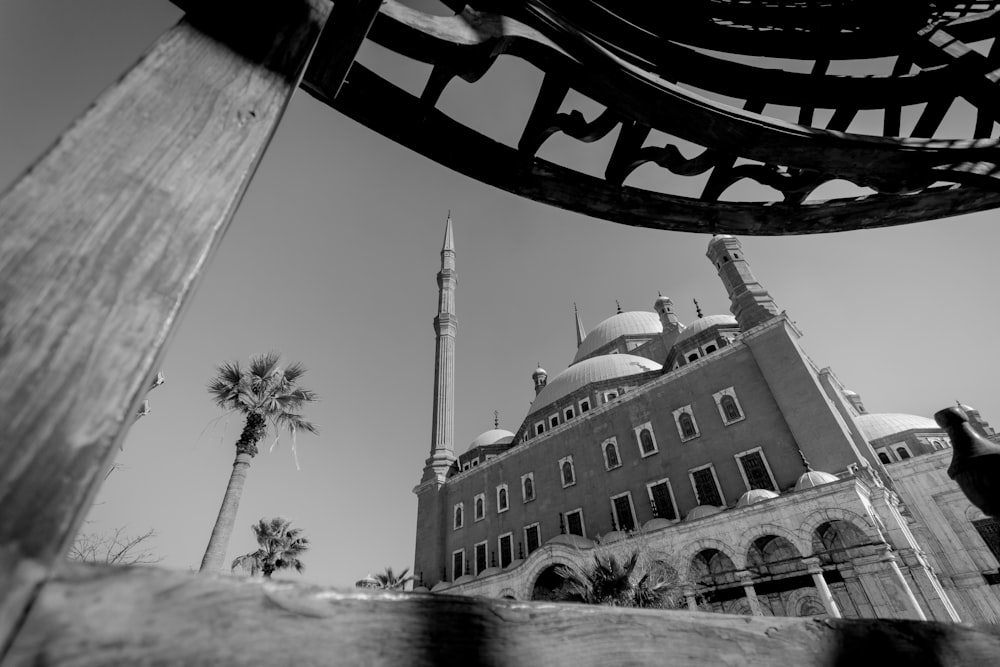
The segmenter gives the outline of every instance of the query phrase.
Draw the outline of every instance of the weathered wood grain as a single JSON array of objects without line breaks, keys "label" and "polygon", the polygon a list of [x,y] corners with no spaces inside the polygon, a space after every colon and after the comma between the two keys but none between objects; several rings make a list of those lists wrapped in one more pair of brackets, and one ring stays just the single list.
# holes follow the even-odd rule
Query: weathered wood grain
[{"label": "weathered wood grain", "polygon": [[72,539],[155,371],[166,341],[207,260],[223,234],[295,88],[330,7],[321,0],[251,3],[257,14],[240,20],[222,21],[212,2],[189,3],[208,10],[166,32],[130,71],[108,89],[0,199],[0,609],[0,656],[38,584]]},{"label": "weathered wood grain", "polygon": [[442,665],[663,665],[701,667],[706,665],[844,667],[874,664],[921,667],[994,664],[1000,652],[1000,630],[912,621],[834,621],[799,618],[751,617],[681,611],[658,611],[417,594],[325,590],[292,583],[205,576],[154,569],[75,566],[45,585],[9,655],[7,665],[87,666],[144,665]]}]

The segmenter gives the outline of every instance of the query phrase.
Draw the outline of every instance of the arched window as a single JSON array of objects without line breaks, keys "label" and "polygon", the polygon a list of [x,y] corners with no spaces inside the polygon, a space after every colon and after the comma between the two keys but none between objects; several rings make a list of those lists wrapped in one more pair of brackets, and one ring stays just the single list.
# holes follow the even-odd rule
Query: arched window
[{"label": "arched window", "polygon": [[483,518],[484,514],[484,501],[482,497],[477,497],[475,501],[475,514],[477,519]]},{"label": "arched window", "polygon": [[890,464],[891,461],[888,455],[883,451],[879,451],[878,456],[879,460],[884,464]]},{"label": "arched window", "polygon": [[734,398],[727,394],[721,398],[720,403],[727,421],[739,420],[742,416]]},{"label": "arched window", "polygon": [[562,465],[562,472],[563,486],[567,486],[575,483],[575,478],[573,469],[572,465],[570,461],[565,461]]},{"label": "arched window", "polygon": [[656,447],[653,441],[651,433],[648,429],[642,429],[639,434],[641,450],[643,454],[649,454],[656,450]]},{"label": "arched window", "polygon": [[523,481],[523,497],[524,501],[528,501],[534,499],[533,481],[531,477],[525,477]]},{"label": "arched window", "polygon": [[463,508],[461,504],[455,506],[454,511],[454,528],[457,529],[463,527]]},{"label": "arched window", "polygon": [[608,469],[617,468],[620,464],[617,451],[614,442],[608,442],[605,446],[605,455],[607,467]]},{"label": "arched window", "polygon": [[905,460],[911,458],[909,451],[904,447],[901,446],[896,448],[896,452],[900,459],[901,460]]},{"label": "arched window", "polygon": [[692,416],[686,412],[679,415],[678,420],[683,437],[687,438],[695,436],[697,432]]},{"label": "arched window", "polygon": [[501,487],[498,492],[498,496],[497,500],[498,504],[498,512],[506,510],[508,507],[508,495],[506,487]]}]

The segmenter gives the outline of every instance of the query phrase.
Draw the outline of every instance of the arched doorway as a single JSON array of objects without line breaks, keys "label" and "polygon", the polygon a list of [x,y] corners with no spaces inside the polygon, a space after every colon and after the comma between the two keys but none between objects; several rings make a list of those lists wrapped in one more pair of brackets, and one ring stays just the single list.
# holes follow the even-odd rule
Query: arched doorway
[{"label": "arched doorway", "polygon": [[553,564],[543,570],[538,576],[533,586],[530,599],[540,601],[572,601],[573,595],[572,589],[567,583],[564,577],[560,574],[560,570],[567,566],[560,564]]}]

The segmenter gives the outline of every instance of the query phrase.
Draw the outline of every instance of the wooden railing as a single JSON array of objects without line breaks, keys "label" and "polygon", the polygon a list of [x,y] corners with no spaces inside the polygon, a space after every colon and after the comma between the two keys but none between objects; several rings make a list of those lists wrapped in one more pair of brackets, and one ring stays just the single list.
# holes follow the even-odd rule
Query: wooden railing
[{"label": "wooden railing", "polygon": [[314,49],[312,68],[323,68],[325,90],[337,91],[378,8],[380,0],[341,0],[332,11],[327,0],[188,0],[189,17],[164,34],[124,77],[109,88],[0,199],[0,651],[4,664],[475,664],[768,664],[839,665],[881,655],[917,664],[986,664],[1000,656],[1000,637],[992,630],[907,622],[836,622],[618,610],[415,595],[342,594],[283,584],[266,584],[149,569],[107,569],[64,565],[63,557],[148,386],[185,304],[231,219]]}]

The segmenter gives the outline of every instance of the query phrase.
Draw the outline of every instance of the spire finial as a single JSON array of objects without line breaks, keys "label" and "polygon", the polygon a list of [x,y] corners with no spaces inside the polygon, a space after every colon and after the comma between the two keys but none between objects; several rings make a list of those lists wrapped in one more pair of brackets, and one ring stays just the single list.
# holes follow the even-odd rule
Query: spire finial
[{"label": "spire finial", "polygon": [[499,414],[497,410],[494,410],[494,429],[499,429],[499,423],[498,414]]},{"label": "spire finial", "polygon": [[797,449],[798,453],[801,459],[803,464],[808,472],[813,472],[813,469],[810,464],[804,453],[801,449]]},{"label": "spire finial", "polygon": [[617,313],[621,315],[622,311],[619,300],[616,300]]},{"label": "spire finial", "polygon": [[661,297],[663,296],[661,291],[659,289],[658,292],[658,297],[659,297],[663,298]]},{"label": "spire finial", "polygon": [[696,313],[698,318],[702,318],[703,314],[698,303],[697,299],[693,299],[693,303],[694,303],[696,309]]},{"label": "spire finial", "polygon": [[577,305],[574,301],[574,308],[576,332],[576,343],[579,348],[586,336],[586,330],[585,330],[577,308]]},{"label": "spire finial", "polygon": [[442,252],[449,251],[454,252],[453,225],[450,208],[449,210],[446,224],[446,230],[442,250]]}]

